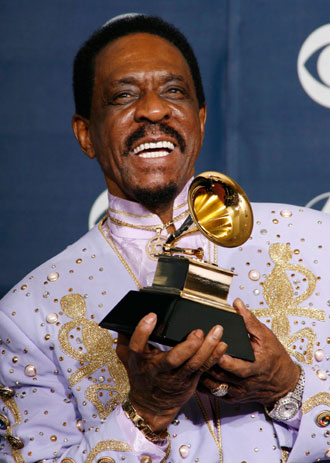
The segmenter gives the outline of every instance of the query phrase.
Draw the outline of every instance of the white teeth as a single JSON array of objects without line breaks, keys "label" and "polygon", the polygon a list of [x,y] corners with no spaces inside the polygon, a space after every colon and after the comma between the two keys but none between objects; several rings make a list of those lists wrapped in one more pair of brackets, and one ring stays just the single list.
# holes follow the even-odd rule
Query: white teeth
[{"label": "white teeth", "polygon": [[[157,141],[159,142],[155,142],[145,143],[140,145],[133,150],[133,154],[138,154],[143,151],[145,150],[152,149],[156,149],[165,148],[171,150],[175,149],[174,148],[174,144],[172,142],[168,141]],[[156,156],[141,156],[144,157],[158,157]],[[170,154],[168,153],[167,153],[165,154]],[[163,154],[160,155],[163,156]]]},{"label": "white teeth", "polygon": [[144,158],[156,158],[168,156],[170,153],[166,151],[159,151],[155,152],[151,152],[143,153],[139,154],[139,157]]}]

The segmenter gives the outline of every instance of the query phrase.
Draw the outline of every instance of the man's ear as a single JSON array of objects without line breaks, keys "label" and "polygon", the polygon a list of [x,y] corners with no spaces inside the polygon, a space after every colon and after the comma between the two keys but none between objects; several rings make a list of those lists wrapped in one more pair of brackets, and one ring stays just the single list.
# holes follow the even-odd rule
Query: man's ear
[{"label": "man's ear", "polygon": [[205,102],[202,107],[199,109],[199,113],[200,127],[201,129],[202,143],[203,141],[205,131],[205,127],[207,112],[207,108]]},{"label": "man's ear", "polygon": [[72,118],[72,126],[74,134],[82,150],[88,157],[92,159],[96,157],[96,156],[91,139],[90,132],[90,121],[82,116],[75,114]]}]

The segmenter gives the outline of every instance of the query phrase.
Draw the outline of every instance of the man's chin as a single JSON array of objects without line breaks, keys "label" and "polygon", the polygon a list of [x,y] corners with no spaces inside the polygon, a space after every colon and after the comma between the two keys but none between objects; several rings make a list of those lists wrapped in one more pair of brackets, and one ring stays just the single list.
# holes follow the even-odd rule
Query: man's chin
[{"label": "man's chin", "polygon": [[142,188],[136,187],[133,192],[135,200],[150,210],[157,209],[165,207],[173,202],[178,193],[178,186],[175,182],[171,182],[164,186],[160,186],[152,188]]}]

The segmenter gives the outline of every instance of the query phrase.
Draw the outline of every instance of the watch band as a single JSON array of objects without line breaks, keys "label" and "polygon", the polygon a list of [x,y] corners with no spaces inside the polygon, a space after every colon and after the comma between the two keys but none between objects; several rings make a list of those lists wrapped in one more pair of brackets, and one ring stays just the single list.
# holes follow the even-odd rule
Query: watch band
[{"label": "watch band", "polygon": [[286,421],[294,417],[301,407],[305,381],[305,373],[303,369],[299,364],[300,371],[301,371],[298,382],[294,390],[289,392],[283,397],[276,401],[276,402],[271,410],[269,410],[265,406],[265,411],[268,416],[273,419],[279,421]]},{"label": "watch band", "polygon": [[155,444],[162,445],[166,443],[169,435],[167,431],[163,431],[158,433],[154,432],[144,420],[137,412],[136,410],[128,399],[121,405],[127,417],[131,420],[135,427],[141,431],[147,439]]}]

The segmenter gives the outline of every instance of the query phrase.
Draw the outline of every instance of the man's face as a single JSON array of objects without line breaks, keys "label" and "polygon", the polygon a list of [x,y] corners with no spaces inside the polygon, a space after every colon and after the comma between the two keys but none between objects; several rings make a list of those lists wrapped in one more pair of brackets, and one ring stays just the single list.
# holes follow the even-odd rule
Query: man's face
[{"label": "man's face", "polygon": [[179,193],[194,171],[194,165],[200,150],[204,133],[205,107],[199,109],[194,85],[189,67],[180,51],[166,40],[154,35],[139,33],[120,38],[106,46],[97,56],[95,62],[95,79],[90,120],[88,126],[89,147],[85,152],[91,157],[97,157],[103,169],[109,191],[113,194],[124,199],[137,200],[137,191],[142,188],[152,193],[171,184],[176,184]]}]

